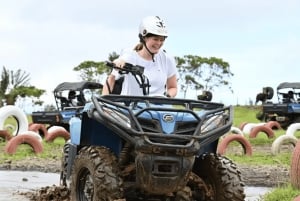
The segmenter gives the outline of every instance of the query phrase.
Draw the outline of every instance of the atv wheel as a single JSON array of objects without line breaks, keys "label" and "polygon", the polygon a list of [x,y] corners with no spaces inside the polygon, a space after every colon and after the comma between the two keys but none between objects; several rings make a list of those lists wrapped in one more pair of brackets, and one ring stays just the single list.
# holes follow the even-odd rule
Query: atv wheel
[{"label": "atv wheel", "polygon": [[272,99],[274,94],[274,91],[272,87],[264,87],[263,89],[263,93],[267,95],[267,99]]},{"label": "atv wheel", "polygon": [[69,181],[67,181],[67,174],[68,158],[69,153],[70,145],[68,141],[67,144],[66,142],[63,148],[63,151],[61,163],[60,181],[60,183],[61,186],[67,186],[65,187],[69,186]]},{"label": "atv wheel", "polygon": [[118,175],[118,166],[116,161],[116,157],[113,155],[111,151],[103,147],[97,147],[92,146],[88,147],[83,147],[78,154],[75,159],[72,173],[71,192],[71,200],[84,201],[104,201],[117,199],[122,198],[123,190],[122,185],[122,181]]},{"label": "atv wheel", "polygon": [[212,154],[204,154],[196,159],[193,170],[193,173],[190,180],[188,184],[192,191],[193,196],[193,200],[218,201],[244,201],[245,197],[244,188],[244,184],[242,181],[241,174],[236,165],[230,160],[228,158],[211,153]]}]

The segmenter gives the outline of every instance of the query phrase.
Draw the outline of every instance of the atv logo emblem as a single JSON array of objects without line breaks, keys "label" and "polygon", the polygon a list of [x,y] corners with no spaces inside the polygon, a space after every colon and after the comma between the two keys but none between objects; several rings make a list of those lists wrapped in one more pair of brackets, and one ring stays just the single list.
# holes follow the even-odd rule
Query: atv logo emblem
[{"label": "atv logo emblem", "polygon": [[169,123],[174,121],[174,119],[173,115],[169,114],[165,114],[164,116],[163,114],[163,120],[164,122],[168,122]]}]

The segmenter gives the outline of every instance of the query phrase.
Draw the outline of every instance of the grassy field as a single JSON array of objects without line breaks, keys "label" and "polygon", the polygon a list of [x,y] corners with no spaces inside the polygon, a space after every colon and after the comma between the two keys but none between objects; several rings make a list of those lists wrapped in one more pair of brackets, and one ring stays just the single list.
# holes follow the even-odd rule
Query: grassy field
[{"label": "grassy field", "polygon": [[[286,165],[287,168],[289,168],[291,163],[291,152],[286,152],[280,153],[274,157],[273,155],[259,152],[254,152],[251,157],[244,157],[243,155],[229,154],[227,156],[237,163],[241,163],[255,165],[267,164],[272,165]],[[265,195],[262,199],[262,201],[291,201],[298,195],[300,195],[300,190],[292,187],[290,183],[285,186],[281,186],[275,189],[271,192]],[[233,126],[239,127],[241,124],[246,122],[251,123],[258,123],[260,122],[256,119],[256,115],[259,110],[259,107],[240,107],[238,106],[234,108],[234,121]],[[266,135],[259,135],[255,138],[248,138],[252,146],[271,145],[276,138],[269,139]],[[275,130],[275,136],[277,137],[286,133],[284,130]],[[299,140],[300,137],[300,132],[296,132],[295,135]],[[231,146],[238,146],[238,144],[234,144]]]},{"label": "grassy field", "polygon": [[[2,150],[0,153],[0,163],[3,163],[4,161],[19,160],[29,157],[35,156],[44,159],[48,159],[48,158],[60,160],[61,155],[61,151],[65,142],[63,138],[57,138],[54,142],[50,143],[43,141],[44,150],[43,153],[36,155],[28,145],[20,145],[17,150],[16,154],[12,155],[7,154],[3,151],[5,146],[6,142],[0,138],[0,149]],[[254,165],[263,165],[267,164],[272,165],[277,165],[279,164],[284,165],[288,168],[290,165],[291,153],[281,153],[275,156],[268,154],[264,152],[254,152],[251,157],[246,157],[242,154],[229,153],[227,156],[237,163],[249,164]],[[234,119],[233,126],[238,127],[244,123],[260,123],[256,118],[256,114],[259,110],[259,107],[247,106],[234,106]],[[288,185],[277,188],[271,193],[266,195],[263,199],[265,201],[291,201],[296,195],[300,194],[300,191],[291,187],[291,185]],[[271,145],[275,138],[270,139],[265,135],[259,135],[255,138],[248,138],[252,146]],[[277,137],[285,133],[285,130],[275,130],[275,136]],[[296,137],[300,138],[300,133],[296,132]],[[239,146],[241,145],[232,143],[233,144],[229,146]],[[29,122],[31,122],[31,118],[29,116]]]}]

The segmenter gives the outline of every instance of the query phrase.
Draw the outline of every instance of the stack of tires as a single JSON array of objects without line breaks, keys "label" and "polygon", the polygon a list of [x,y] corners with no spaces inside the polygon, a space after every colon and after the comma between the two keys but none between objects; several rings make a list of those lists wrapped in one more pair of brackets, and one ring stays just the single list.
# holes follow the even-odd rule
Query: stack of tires
[{"label": "stack of tires", "polygon": [[[5,152],[9,154],[15,154],[19,145],[24,144],[29,145],[36,154],[43,152],[43,137],[46,142],[52,142],[58,137],[63,137],[67,141],[70,137],[69,132],[64,128],[59,126],[55,126],[51,127],[47,130],[44,124],[37,124],[33,123],[29,124],[26,114],[19,108],[12,105],[8,105],[0,108],[0,138],[7,142],[5,146]],[[12,118],[16,121],[12,124],[7,120]]]}]

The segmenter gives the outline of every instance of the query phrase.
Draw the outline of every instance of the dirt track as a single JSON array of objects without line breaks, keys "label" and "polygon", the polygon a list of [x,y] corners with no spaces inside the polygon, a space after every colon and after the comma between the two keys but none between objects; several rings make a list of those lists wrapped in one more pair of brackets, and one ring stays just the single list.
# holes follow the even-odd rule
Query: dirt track
[{"label": "dirt track", "polygon": [[[289,182],[289,168],[285,166],[279,165],[274,166],[266,165],[254,166],[244,165],[238,164],[239,168],[242,173],[244,180],[245,184],[249,186],[262,186],[271,187],[281,185],[285,183]],[[51,159],[29,158],[28,159],[16,162],[17,161],[7,161],[4,163],[0,164],[0,170],[13,170],[32,171],[51,172],[60,173],[60,160]]]},{"label": "dirt track", "polygon": [[[285,183],[289,182],[289,167],[284,166],[279,164],[275,166],[265,165],[256,166],[252,165],[253,166],[238,164],[238,166],[243,176],[245,184],[249,186],[262,186],[271,187],[281,185]],[[43,159],[35,157],[31,157],[20,161],[6,161],[0,165],[0,170],[15,170],[30,171],[53,172],[60,173],[60,160],[54,159]],[[268,151],[269,147],[265,147],[257,148],[254,149],[262,149],[259,151]]]},{"label": "dirt track", "polygon": [[[289,182],[289,168],[281,165],[271,166],[263,165],[257,166],[253,166],[237,164],[239,168],[242,173],[244,180],[246,186],[258,186],[273,187],[281,185]],[[34,171],[60,173],[60,160],[56,159],[43,159],[35,157],[31,157],[20,161],[6,161],[0,165],[0,170],[11,170]],[[31,200],[38,201],[45,201],[50,200],[54,201],[58,200],[63,201],[69,201],[69,190],[63,187],[55,186],[46,186],[34,192],[22,193],[25,196]]]}]

